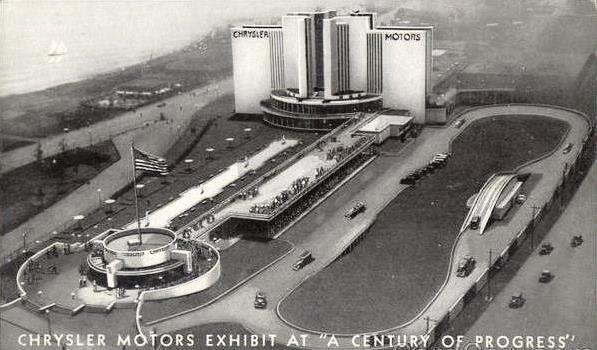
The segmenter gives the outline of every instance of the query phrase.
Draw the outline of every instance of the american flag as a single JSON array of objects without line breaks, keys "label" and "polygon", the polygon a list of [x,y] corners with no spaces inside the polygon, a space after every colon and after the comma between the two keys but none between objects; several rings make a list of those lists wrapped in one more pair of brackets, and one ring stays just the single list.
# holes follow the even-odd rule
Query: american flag
[{"label": "american flag", "polygon": [[135,170],[138,170],[164,176],[169,174],[169,171],[167,161],[164,159],[133,147],[134,164]]}]

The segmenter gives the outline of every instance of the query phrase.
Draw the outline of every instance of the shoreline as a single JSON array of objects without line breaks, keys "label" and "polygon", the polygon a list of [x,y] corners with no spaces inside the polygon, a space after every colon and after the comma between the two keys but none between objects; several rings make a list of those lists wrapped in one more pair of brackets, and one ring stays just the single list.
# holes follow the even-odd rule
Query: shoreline
[{"label": "shoreline", "polygon": [[126,71],[131,70],[140,69],[145,65],[151,64],[166,57],[179,54],[196,44],[199,43],[212,33],[221,31],[227,25],[221,25],[213,28],[208,32],[193,40],[181,47],[164,52],[155,57],[144,60],[140,60],[136,63],[129,64],[118,68],[113,68],[109,70],[92,73],[83,74],[79,77],[72,80],[45,87],[46,88],[37,89],[29,91],[15,92],[0,95],[0,105],[3,99],[23,96],[31,94],[37,94],[58,89],[66,88],[70,85],[85,83],[92,80],[101,80],[119,75]]},{"label": "shoreline", "polygon": [[[108,95],[118,87],[133,81],[155,79],[164,84],[181,84],[179,92],[183,93],[209,84],[231,74],[232,70],[231,60],[215,58],[229,56],[227,51],[231,50],[225,26],[218,26],[207,33],[200,39],[179,49],[147,61],[124,68],[96,74],[86,79],[50,87],[46,89],[27,93],[2,96],[0,102],[2,109],[0,116],[3,126],[1,133],[5,136],[0,148],[2,152],[24,146],[20,143],[10,142],[11,138],[28,138],[32,143],[48,136],[85,127],[121,114],[123,110],[116,108],[91,108],[83,106],[82,102]],[[147,101],[152,103],[171,96],[165,94]],[[35,125],[35,130],[30,126]]]}]

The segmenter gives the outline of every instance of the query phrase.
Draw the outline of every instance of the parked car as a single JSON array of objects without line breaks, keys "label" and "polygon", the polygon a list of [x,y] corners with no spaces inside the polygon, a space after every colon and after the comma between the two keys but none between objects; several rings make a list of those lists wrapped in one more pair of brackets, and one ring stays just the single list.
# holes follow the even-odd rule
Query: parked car
[{"label": "parked car", "polygon": [[539,251],[539,255],[548,255],[552,252],[554,248],[551,243],[547,242],[542,244]]},{"label": "parked car", "polygon": [[425,169],[427,173],[433,173],[435,171],[435,167],[431,165],[427,165],[424,169]]},{"label": "parked car", "polygon": [[457,128],[460,128],[466,121],[466,119],[460,119],[453,125]]},{"label": "parked car", "polygon": [[293,264],[292,268],[295,272],[301,269],[305,266],[313,261],[314,261],[314,259],[312,255],[309,251],[305,250],[306,251],[303,251],[299,257],[299,259]]},{"label": "parked car", "polygon": [[566,154],[570,152],[573,147],[573,144],[572,143],[568,143],[563,150],[563,153]]},{"label": "parked car", "polygon": [[158,104],[157,105],[158,108],[162,108],[163,107],[167,105],[165,104],[167,103],[163,102]]},{"label": "parked car", "polygon": [[437,156],[436,154],[430,162],[432,164],[443,167],[447,162],[448,157],[446,156]]},{"label": "parked car", "polygon": [[410,175],[406,177],[401,179],[400,183],[402,184],[411,185],[416,183],[416,180]]},{"label": "parked car", "polygon": [[508,306],[511,308],[515,309],[519,308],[523,306],[526,300],[522,295],[522,293],[518,293],[513,295],[512,296]]},{"label": "parked car", "polygon": [[582,235],[576,235],[572,237],[570,245],[574,248],[580,246],[584,241]]},{"label": "parked car", "polygon": [[554,277],[554,275],[548,270],[543,270],[541,274],[540,273],[539,282],[542,283],[549,283]]},{"label": "parked car", "polygon": [[415,180],[417,180],[421,178],[421,174],[417,173],[419,172],[415,172],[409,175],[410,176]]},{"label": "parked car", "polygon": [[257,309],[265,309],[267,306],[267,301],[266,297],[264,293],[258,291],[256,294],[254,302],[254,307]]},{"label": "parked car", "polygon": [[416,174],[417,172],[422,178],[422,176],[426,176],[428,174],[428,170],[426,168],[422,168],[418,170],[417,170]]},{"label": "parked car", "polygon": [[464,256],[460,261],[457,267],[456,272],[456,276],[459,277],[465,277],[469,275],[473,270],[474,269],[476,264],[476,260],[471,256]]},{"label": "parked car", "polygon": [[362,212],[364,212],[366,208],[365,204],[363,202],[359,201],[345,213],[345,217],[348,219],[352,219]]},{"label": "parked car", "polygon": [[445,166],[446,162],[445,160],[437,159],[430,161],[430,165],[431,165],[437,168],[443,168]]},{"label": "parked car", "polygon": [[470,223],[470,227],[472,230],[476,230],[479,229],[480,219],[480,217],[479,216],[475,216],[471,219]]},{"label": "parked car", "polygon": [[516,203],[520,205],[521,205],[525,202],[527,197],[526,196],[525,194],[518,194],[515,200]]}]

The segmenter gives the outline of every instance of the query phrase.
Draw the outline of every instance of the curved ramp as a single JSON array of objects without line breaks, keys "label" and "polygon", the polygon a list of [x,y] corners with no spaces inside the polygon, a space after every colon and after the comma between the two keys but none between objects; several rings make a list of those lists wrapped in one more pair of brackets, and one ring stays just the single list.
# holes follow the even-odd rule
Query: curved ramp
[{"label": "curved ramp", "polygon": [[474,217],[480,217],[479,228],[479,233],[483,234],[493,211],[503,191],[511,181],[517,177],[517,173],[496,173],[489,178],[478,193],[461,227],[460,232],[466,230]]}]

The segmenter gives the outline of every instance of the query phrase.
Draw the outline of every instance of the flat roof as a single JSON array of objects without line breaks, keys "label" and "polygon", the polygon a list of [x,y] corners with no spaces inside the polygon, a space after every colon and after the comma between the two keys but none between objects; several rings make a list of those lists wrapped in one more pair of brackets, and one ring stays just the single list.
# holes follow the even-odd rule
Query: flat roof
[{"label": "flat roof", "polygon": [[434,57],[438,57],[443,55],[447,50],[445,49],[433,49],[432,52],[432,56]]},{"label": "flat roof", "polygon": [[360,132],[379,132],[390,126],[394,125],[398,126],[402,126],[406,125],[412,121],[413,117],[400,115],[390,114],[382,114],[370,121],[357,130]]}]

